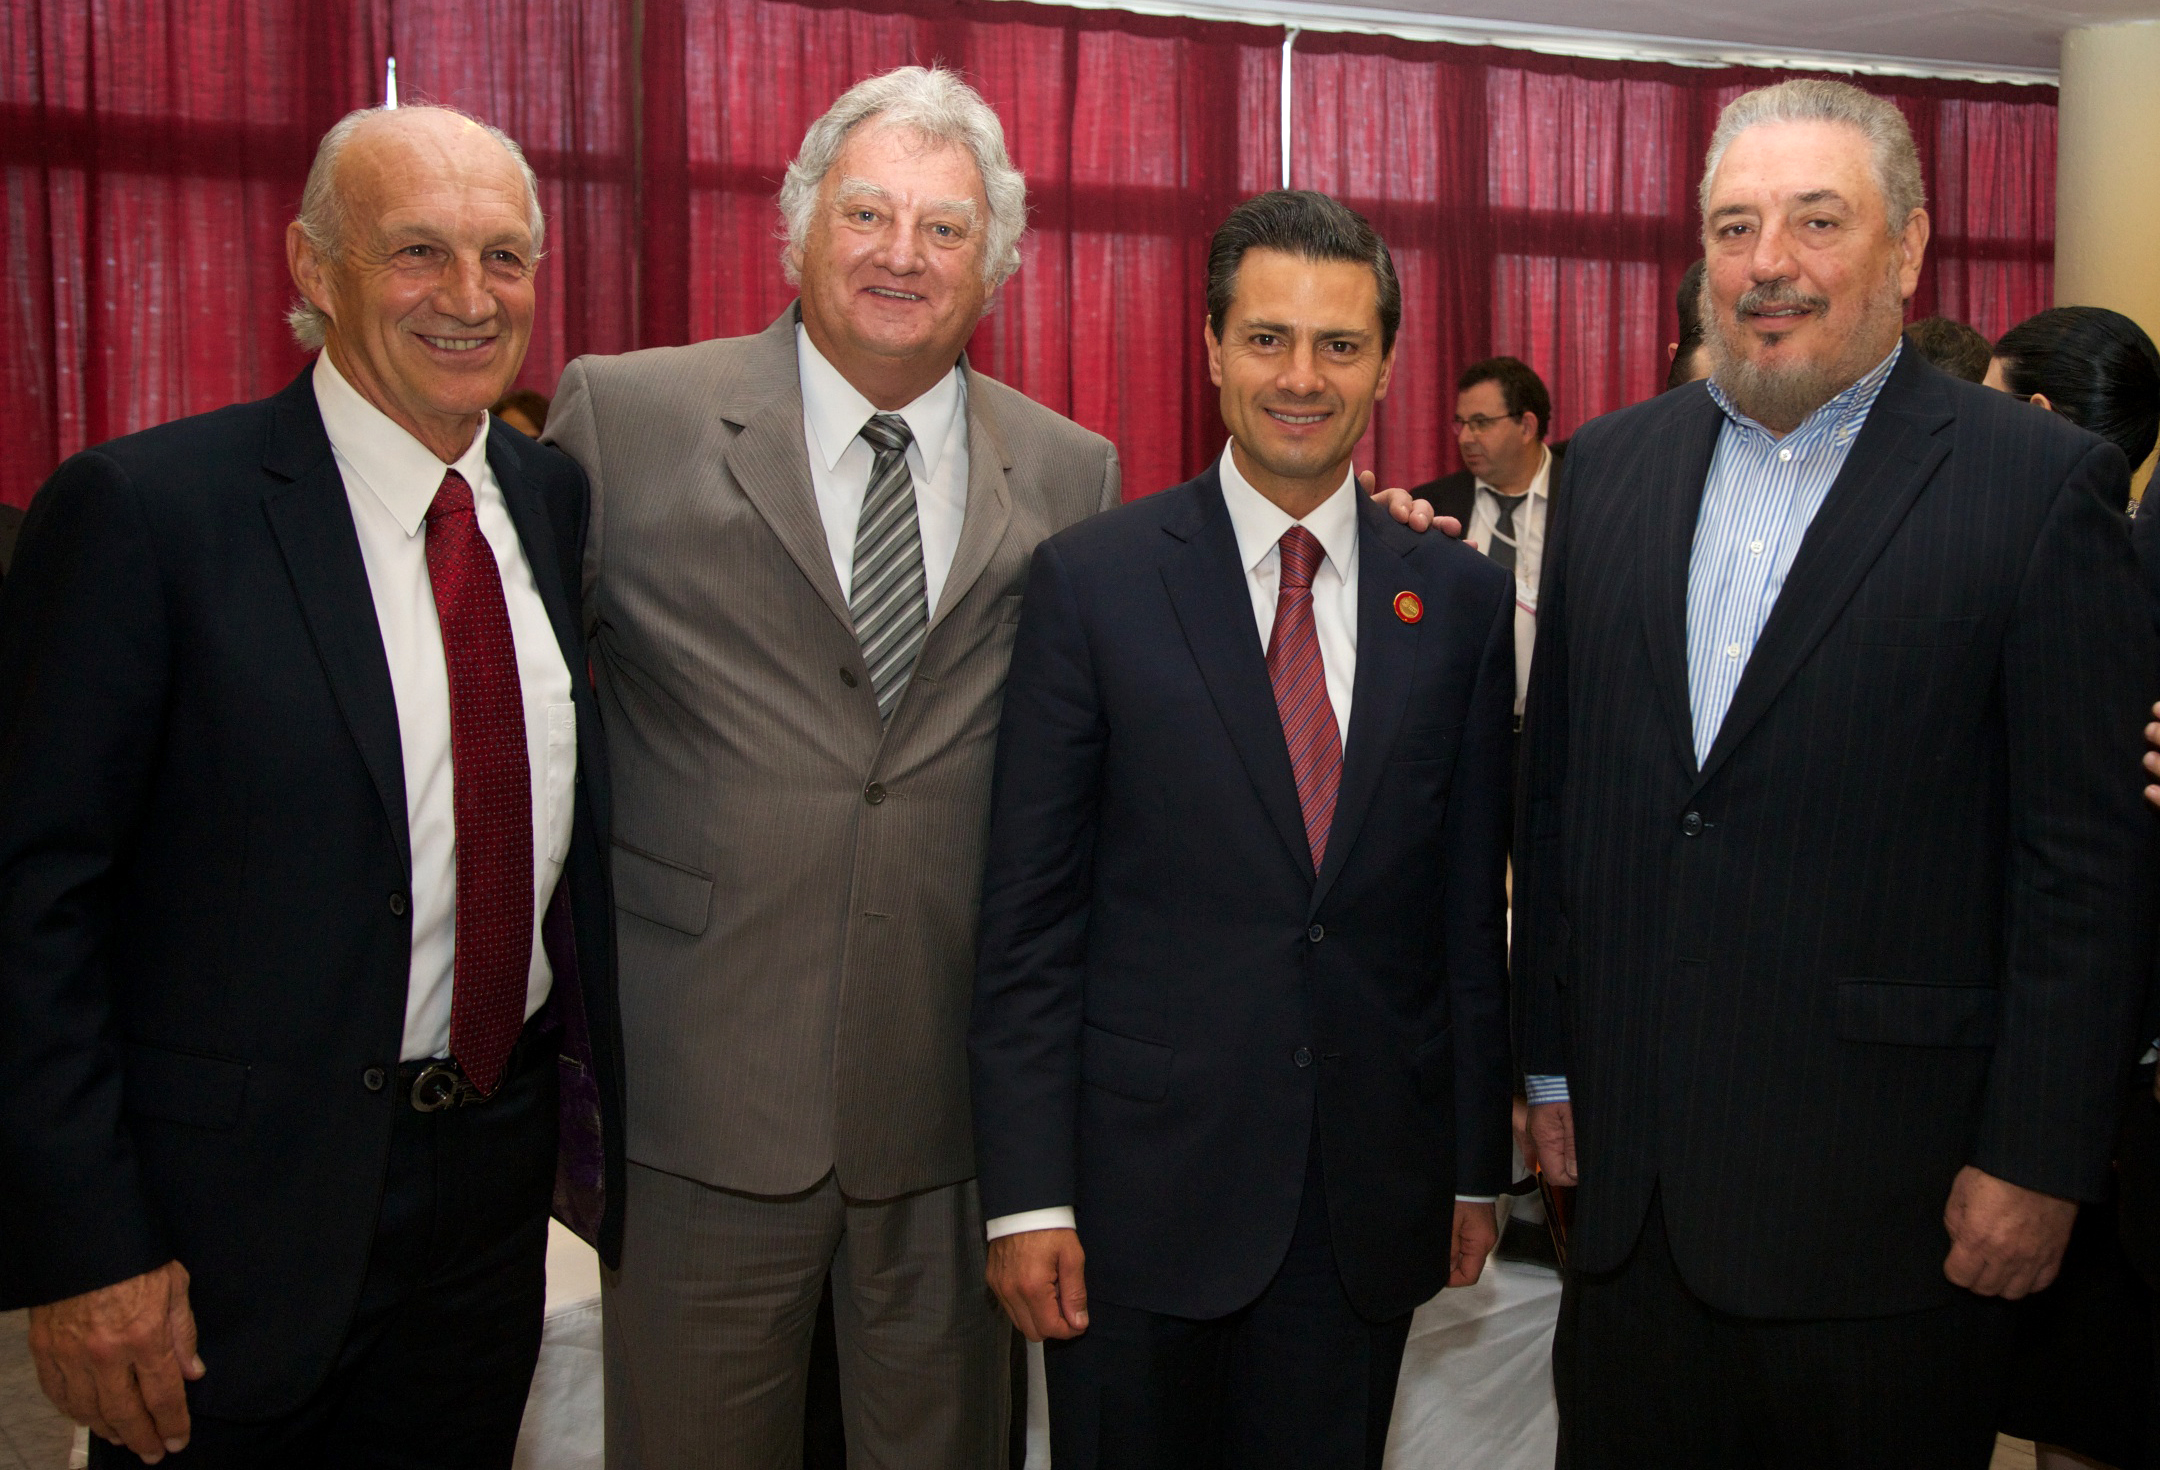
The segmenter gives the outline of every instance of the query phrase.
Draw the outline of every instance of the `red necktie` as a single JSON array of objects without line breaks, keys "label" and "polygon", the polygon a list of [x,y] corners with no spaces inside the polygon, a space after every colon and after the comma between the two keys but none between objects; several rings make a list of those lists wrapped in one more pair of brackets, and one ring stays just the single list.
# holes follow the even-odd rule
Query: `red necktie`
[{"label": "red necktie", "polygon": [[446,659],[450,700],[455,826],[455,960],[450,1049],[467,1078],[484,1094],[494,1091],[523,1024],[533,941],[533,842],[529,751],[515,649],[495,554],[477,524],[472,491],[455,470],[447,473],[427,514],[426,554]]},{"label": "red necktie", "polygon": [[1315,873],[1321,865],[1337,797],[1342,756],[1338,724],[1329,696],[1313,615],[1311,583],[1324,552],[1316,538],[1302,526],[1294,526],[1280,539],[1280,585],[1267,663],[1290,757]]}]

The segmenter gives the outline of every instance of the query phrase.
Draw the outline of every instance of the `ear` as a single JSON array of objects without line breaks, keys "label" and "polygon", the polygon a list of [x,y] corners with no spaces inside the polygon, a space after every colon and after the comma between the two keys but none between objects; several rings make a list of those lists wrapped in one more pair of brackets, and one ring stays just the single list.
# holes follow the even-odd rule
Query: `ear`
[{"label": "ear", "polygon": [[1391,383],[1392,371],[1395,361],[1395,346],[1391,346],[1383,358],[1380,367],[1373,396],[1375,403],[1385,398]]},{"label": "ear", "polygon": [[2053,408],[2052,402],[2045,394],[2036,392],[2030,397],[2029,402],[2034,406],[2052,412]]},{"label": "ear", "polygon": [[289,272],[296,288],[308,303],[327,317],[334,317],[332,304],[333,294],[327,280],[328,263],[296,219],[287,225],[286,240]]},{"label": "ear", "polygon": [[1546,426],[1534,410],[1525,410],[1520,424],[1526,443],[1534,443],[1538,441]]},{"label": "ear", "polygon": [[1206,345],[1211,382],[1219,388],[1223,383],[1222,345],[1215,332],[1212,321],[1203,319],[1203,334]]},{"label": "ear", "polygon": [[1915,209],[1897,235],[1898,267],[1902,299],[1910,300],[1916,289],[1927,246],[1931,236],[1931,221],[1925,209]]}]

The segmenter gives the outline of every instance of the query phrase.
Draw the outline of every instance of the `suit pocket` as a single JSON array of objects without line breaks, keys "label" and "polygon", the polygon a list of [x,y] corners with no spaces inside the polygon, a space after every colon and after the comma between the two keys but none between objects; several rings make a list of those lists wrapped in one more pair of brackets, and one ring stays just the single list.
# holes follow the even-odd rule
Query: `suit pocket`
[{"label": "suit pocket", "polygon": [[692,936],[702,934],[707,926],[713,882],[708,876],[616,842],[613,846],[612,875],[617,908],[667,928]]},{"label": "suit pocket", "polygon": [[1970,642],[1980,620],[1975,616],[1924,617],[1854,617],[1851,623],[1851,640],[1860,645],[1887,647],[1935,648],[1961,647]]},{"label": "suit pocket", "polygon": [[1411,728],[1404,733],[1390,753],[1390,760],[1400,763],[1409,763],[1445,760],[1452,756],[1460,740],[1463,724],[1459,723]]},{"label": "suit pocket", "polygon": [[1082,1079],[1089,1085],[1139,1102],[1158,1102],[1166,1096],[1173,1054],[1170,1046],[1121,1036],[1086,1023],[1082,1025],[1080,1067]]},{"label": "suit pocket", "polygon": [[1870,979],[1843,979],[1836,981],[1836,1027],[1840,1040],[1893,1045],[1944,1047],[1987,1047],[1994,1042],[1999,1014],[1999,993],[1993,986],[1910,982]]},{"label": "suit pocket", "polygon": [[239,1124],[250,1072],[248,1065],[228,1059],[131,1042],[125,1048],[124,1107],[131,1116],[158,1119],[211,1130],[229,1130]]}]

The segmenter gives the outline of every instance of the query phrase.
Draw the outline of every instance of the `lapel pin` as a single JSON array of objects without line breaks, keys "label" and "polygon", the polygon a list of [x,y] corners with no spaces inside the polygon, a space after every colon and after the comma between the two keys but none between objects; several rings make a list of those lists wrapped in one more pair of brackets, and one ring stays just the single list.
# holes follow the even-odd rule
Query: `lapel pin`
[{"label": "lapel pin", "polygon": [[1417,624],[1422,618],[1424,609],[1421,600],[1414,592],[1405,591],[1397,593],[1393,601],[1393,608],[1399,619],[1406,624]]}]

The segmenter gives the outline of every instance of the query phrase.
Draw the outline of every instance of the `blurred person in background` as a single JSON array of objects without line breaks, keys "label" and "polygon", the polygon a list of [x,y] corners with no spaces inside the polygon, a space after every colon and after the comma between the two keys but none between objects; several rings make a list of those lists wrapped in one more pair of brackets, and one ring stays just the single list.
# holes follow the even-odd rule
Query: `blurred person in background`
[{"label": "blurred person in background", "polygon": [[510,425],[528,437],[538,439],[546,420],[550,404],[548,396],[531,389],[513,389],[492,405],[490,412],[499,420]]},{"label": "blurred person in background", "polygon": [[1936,367],[1968,382],[1981,383],[1987,373],[1991,351],[1986,338],[1970,326],[1946,317],[1932,316],[1912,323],[1906,327],[1904,336],[1909,344]]},{"label": "blurred person in background", "polygon": [[1705,262],[1698,258],[1689,264],[1676,291],[1675,302],[1679,333],[1677,340],[1668,345],[1669,363],[1665,386],[1666,391],[1706,378],[1710,370],[1703,336],[1701,299],[1705,274]]}]

